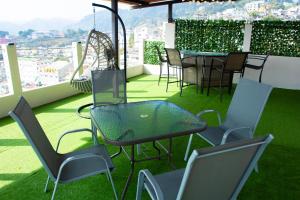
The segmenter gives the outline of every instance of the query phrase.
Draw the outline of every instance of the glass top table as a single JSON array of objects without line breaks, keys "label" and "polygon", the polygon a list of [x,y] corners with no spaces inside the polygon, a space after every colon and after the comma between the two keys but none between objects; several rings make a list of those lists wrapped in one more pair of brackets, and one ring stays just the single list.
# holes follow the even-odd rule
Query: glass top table
[{"label": "glass top table", "polygon": [[206,128],[206,124],[193,114],[174,104],[166,101],[152,100],[154,101],[147,101],[113,105],[98,106],[91,109],[91,116],[94,126],[100,131],[103,136],[105,141],[111,144],[122,146],[142,143],[161,139],[190,134],[202,131]]},{"label": "glass top table", "polygon": [[[130,161],[131,168],[124,188],[122,194],[121,199],[125,199],[125,196],[133,175],[135,163],[152,159],[161,159],[160,150],[156,145],[157,140],[169,138],[169,149],[166,151],[171,164],[172,148],[172,138],[178,136],[187,135],[203,131],[207,125],[193,114],[170,102],[155,100],[151,101],[147,101],[121,104],[99,106],[92,108],[90,112],[92,121],[93,129],[97,128],[103,136],[105,141],[108,143],[119,146],[120,151],[111,156],[113,158],[119,155],[123,152],[126,154]],[[137,160],[134,152],[135,144],[139,144],[152,141],[154,148],[158,151],[158,156],[154,157],[149,157]],[[124,146],[129,145],[131,146],[130,157],[127,153]]]},{"label": "glass top table", "polygon": [[228,53],[220,52],[204,52],[189,50],[182,50],[180,51],[182,55],[183,53],[183,57],[190,56],[201,56],[216,57],[225,57],[229,54]]}]

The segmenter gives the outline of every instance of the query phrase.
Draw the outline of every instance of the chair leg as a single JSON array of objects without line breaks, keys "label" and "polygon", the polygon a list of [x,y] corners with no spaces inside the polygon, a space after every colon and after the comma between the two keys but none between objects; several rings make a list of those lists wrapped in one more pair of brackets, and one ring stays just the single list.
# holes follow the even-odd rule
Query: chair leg
[{"label": "chair leg", "polygon": [[[209,92],[211,83],[211,79],[212,69],[212,65],[211,68],[209,70],[208,85],[207,92],[207,96],[209,96]],[[212,62],[213,62],[213,61],[212,60]]]},{"label": "chair leg", "polygon": [[106,174],[108,175],[108,177],[110,182],[112,186],[114,194],[116,200],[118,200],[117,192],[116,191],[113,180],[111,176],[111,174],[109,170],[108,171]]},{"label": "chair leg", "polygon": [[223,80],[223,72],[221,73],[220,84],[220,102],[222,102],[223,96],[223,89],[222,91],[223,84],[222,86]]},{"label": "chair leg", "polygon": [[144,181],[145,177],[144,174],[140,173],[139,173],[137,186],[136,199],[137,200],[141,200],[142,198],[142,194],[144,187]]},{"label": "chair leg", "polygon": [[187,161],[188,159],[188,157],[191,145],[193,137],[193,134],[191,134],[189,138],[189,139],[186,151],[184,158],[184,161]]},{"label": "chair leg", "polygon": [[255,172],[258,173],[259,173],[259,171],[258,164],[256,162],[255,168]]},{"label": "chair leg", "polygon": [[178,84],[179,79],[178,81],[178,70],[179,69],[175,68],[176,75],[176,79],[177,83],[176,82],[178,88],[179,85]]},{"label": "chair leg", "polygon": [[169,80],[169,66],[167,66],[167,83],[166,92],[168,92],[168,88]]},{"label": "chair leg", "polygon": [[181,74],[180,72],[180,96],[182,96],[183,84],[184,71],[182,67],[180,70]]},{"label": "chair leg", "polygon": [[159,75],[158,86],[160,83],[162,72],[162,63],[160,63],[160,73]]},{"label": "chair leg", "polygon": [[48,185],[50,178],[50,176],[48,176],[46,182],[44,190],[45,194],[48,190]]},{"label": "chair leg", "polygon": [[198,94],[199,90],[199,80],[197,79],[199,79],[198,75],[199,76],[198,70],[197,61],[196,62],[196,91]]},{"label": "chair leg", "polygon": [[55,182],[54,191],[53,189],[51,200],[54,200],[55,195],[58,185],[59,180],[57,179]]}]

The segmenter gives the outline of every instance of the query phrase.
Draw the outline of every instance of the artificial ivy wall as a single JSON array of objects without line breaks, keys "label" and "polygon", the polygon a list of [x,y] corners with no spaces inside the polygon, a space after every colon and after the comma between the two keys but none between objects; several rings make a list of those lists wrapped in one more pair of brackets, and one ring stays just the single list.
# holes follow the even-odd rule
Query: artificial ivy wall
[{"label": "artificial ivy wall", "polygon": [[175,43],[177,48],[181,50],[209,51],[216,52],[226,52],[241,51],[242,49],[244,33],[244,21],[236,21],[214,20],[210,20],[206,21],[202,20],[193,20],[179,19],[175,21],[176,25],[176,39]]},{"label": "artificial ivy wall", "polygon": [[[176,25],[175,36],[176,40],[175,43],[177,49],[182,50],[208,51],[215,52],[227,52],[242,51],[242,49],[244,34],[245,21],[235,21],[213,20],[204,21],[202,20],[189,20],[179,19],[175,21]],[[250,51],[255,54],[268,54],[282,56],[287,56],[300,57],[300,21],[254,21],[252,24],[252,30]],[[164,53],[164,42],[158,41],[145,41],[144,52],[144,64],[159,64],[157,53],[154,47],[156,44]]]},{"label": "artificial ivy wall", "polygon": [[155,46],[158,46],[162,54],[163,52],[164,54],[164,46],[165,46],[164,42],[160,41],[145,41],[144,46],[144,63],[147,64],[152,64],[157,65],[159,64],[159,60],[157,50],[156,51]]},{"label": "artificial ivy wall", "polygon": [[252,53],[259,54],[265,54],[269,53],[272,55],[285,56],[289,56],[300,57],[300,21],[255,21],[253,23],[251,40],[251,44],[250,48]]}]

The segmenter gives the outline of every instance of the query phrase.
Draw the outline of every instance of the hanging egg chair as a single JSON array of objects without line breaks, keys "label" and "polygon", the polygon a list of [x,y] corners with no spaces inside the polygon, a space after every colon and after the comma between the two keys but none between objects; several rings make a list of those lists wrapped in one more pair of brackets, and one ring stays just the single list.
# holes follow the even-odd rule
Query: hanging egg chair
[{"label": "hanging egg chair", "polygon": [[[98,7],[106,9],[115,14],[121,24],[123,32],[124,42],[124,69],[125,73],[124,75],[126,80],[127,59],[126,40],[126,31],[125,26],[123,21],[116,11],[104,5],[93,3],[94,21],[94,27],[89,33],[86,42],[83,56],[77,68],[74,72],[70,80],[70,85],[77,90],[84,93],[92,93],[91,71],[96,70],[107,69],[118,70],[120,69],[116,58],[116,51],[110,38],[108,35],[95,29],[95,7]],[[80,106],[77,110],[77,113],[80,117],[90,119],[90,117],[82,115],[81,112],[84,109],[94,104],[91,103]],[[126,83],[125,85],[125,91],[126,89]],[[84,71],[84,73],[80,72]]]},{"label": "hanging egg chair", "polygon": [[[84,53],[79,65],[72,75],[70,82],[71,86],[77,90],[84,93],[92,93],[92,86],[90,74],[91,70],[111,69],[115,69],[117,68],[114,49],[113,50],[113,45],[108,35],[94,29],[89,32],[86,42]],[[88,66],[87,67],[84,74],[79,74],[80,69],[84,69],[84,66]],[[88,60],[92,61],[91,64],[85,65]]]}]

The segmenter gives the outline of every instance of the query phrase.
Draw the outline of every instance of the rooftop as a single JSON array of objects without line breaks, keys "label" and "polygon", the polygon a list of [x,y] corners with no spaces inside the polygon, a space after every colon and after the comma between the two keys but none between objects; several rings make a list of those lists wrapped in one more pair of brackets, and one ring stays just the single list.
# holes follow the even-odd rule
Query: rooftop
[{"label": "rooftop", "polygon": [[[300,197],[299,180],[300,147],[300,137],[297,133],[300,115],[296,114],[300,109],[300,90],[273,89],[256,131],[255,135],[265,135],[271,132],[275,138],[264,154],[259,163],[259,173],[252,173],[238,199],[296,199]],[[47,175],[36,155],[16,124],[9,118],[2,118],[0,122],[0,195],[1,199],[50,199],[51,192],[44,194],[43,189]],[[212,90],[210,96],[201,93],[197,94],[193,86],[185,88],[182,97],[178,95],[179,90],[174,83],[167,94],[165,90],[165,84],[164,80],[157,87],[157,76],[142,75],[129,80],[128,87],[128,102],[156,99],[161,99],[172,102],[194,113],[207,109],[217,109],[224,117],[232,96],[225,93],[223,102],[220,103],[218,90]],[[90,127],[90,122],[77,116],[74,112],[78,106],[91,101],[91,96],[81,94],[51,103],[34,109],[40,122],[54,147],[60,135],[66,130],[85,127]],[[70,184],[61,185],[57,193],[59,199],[113,199],[113,194],[104,174],[103,176],[90,177]],[[156,160],[137,164],[133,181],[129,188],[128,199],[135,199],[137,172],[141,169],[147,168],[155,174],[171,170],[166,160]],[[125,154],[113,159],[116,168],[112,174],[118,193],[123,190],[130,166]],[[79,135],[69,136],[62,144],[62,153],[91,145],[90,135]],[[182,160],[189,137],[174,138],[174,151],[173,162],[177,168],[182,168],[187,164]],[[209,145],[198,137],[193,144],[192,148],[201,148]],[[107,144],[110,153],[116,152],[117,148]],[[209,124],[217,124],[216,119],[206,118]],[[151,148],[146,150],[149,154],[153,153]]]}]

